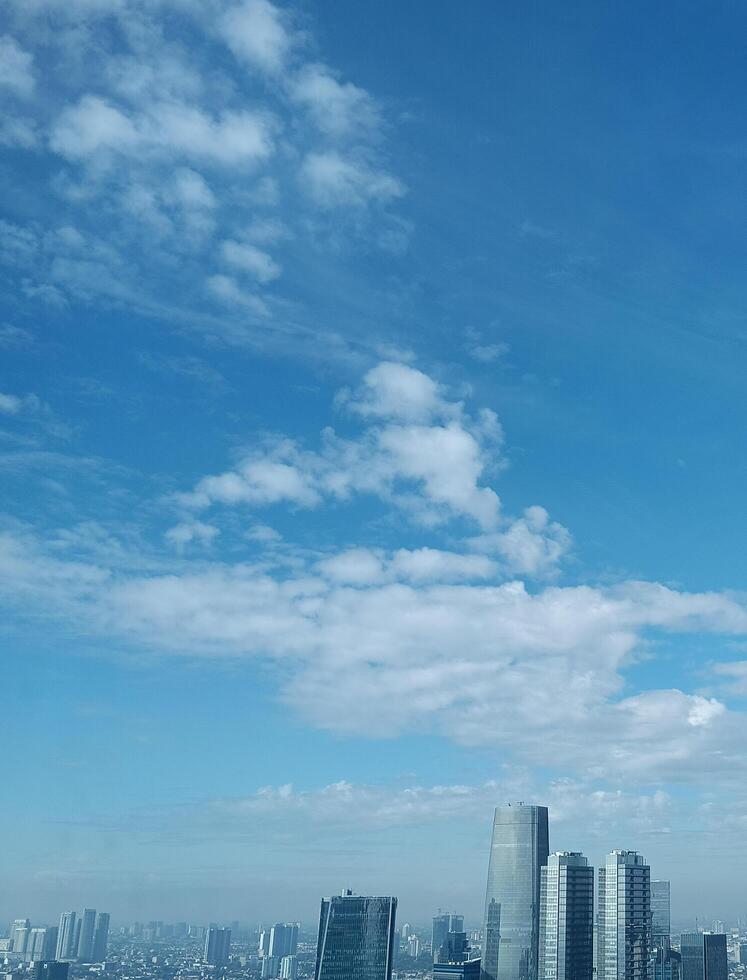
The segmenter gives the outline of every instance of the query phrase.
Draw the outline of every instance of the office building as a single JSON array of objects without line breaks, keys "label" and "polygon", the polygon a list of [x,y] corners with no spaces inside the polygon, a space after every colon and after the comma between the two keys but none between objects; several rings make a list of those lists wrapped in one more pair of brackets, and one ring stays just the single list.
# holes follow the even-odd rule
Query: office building
[{"label": "office building", "polygon": [[228,963],[230,951],[231,937],[231,933],[230,929],[217,927],[212,925],[208,928],[205,940],[204,959],[207,964],[213,966],[222,966]]},{"label": "office building", "polygon": [[651,884],[651,915],[652,919],[651,936],[652,947],[658,948],[662,946],[668,947],[670,943],[671,926],[670,921],[670,882],[663,880],[653,880]]},{"label": "office building", "polygon": [[14,920],[10,930],[10,946],[13,953],[22,958],[25,958],[28,946],[31,929],[29,918]]},{"label": "office building", "polygon": [[347,893],[323,899],[321,903],[315,974],[315,980],[387,980],[391,980],[397,900],[393,897],[360,897]]},{"label": "office building", "polygon": [[608,855],[604,866],[599,869],[598,905],[597,980],[648,980],[650,965],[650,940],[651,918],[650,893],[650,868],[636,851],[614,850]]},{"label": "office building", "polygon": [[105,961],[107,956],[108,940],[110,921],[110,914],[102,912],[97,914],[95,926],[93,945],[93,956],[92,958],[94,963],[101,963]]},{"label": "office building", "polygon": [[483,937],[482,974],[485,980],[537,980],[539,924],[540,872],[548,857],[548,812],[546,807],[516,803],[495,809],[487,883]]},{"label": "office building", "polygon": [[56,952],[58,931],[57,927],[40,927],[31,929],[27,947],[26,958],[28,962],[54,961]]},{"label": "office building", "polygon": [[281,958],[279,976],[280,980],[296,980],[298,973],[298,963],[296,955],[286,955]]},{"label": "office building", "polygon": [[481,973],[481,960],[478,958],[457,963],[436,963],[433,967],[433,980],[479,980]]},{"label": "office building", "polygon": [[299,927],[299,923],[277,923],[271,928],[270,933],[268,949],[268,955],[280,958],[289,955],[295,955],[297,951]]},{"label": "office building", "polygon": [[672,949],[668,940],[657,947],[654,947],[652,951],[652,980],[681,980],[681,957],[680,953]]},{"label": "office building", "polygon": [[691,932],[682,934],[680,946],[681,962],[681,980],[727,980],[728,973],[727,943],[725,934]]},{"label": "office building", "polygon": [[96,920],[96,909],[84,909],[82,916],[79,923],[80,929],[76,954],[79,962],[88,963],[93,962],[93,951]]},{"label": "office building", "polygon": [[741,965],[747,966],[747,943],[743,942],[739,944],[738,956],[738,960]]},{"label": "office building", "polygon": [[69,968],[69,962],[50,961],[42,961],[35,963],[31,975],[34,980],[68,980]]},{"label": "office building", "polygon": [[73,959],[76,954],[76,911],[62,913],[60,919],[58,933],[58,938],[55,959],[60,960]]},{"label": "office building", "polygon": [[[432,929],[431,946],[433,963],[450,961],[449,944],[449,938],[450,934],[462,935],[464,927],[464,916],[454,913],[443,913],[439,912],[432,918]],[[459,939],[451,939],[451,946],[458,944]]]},{"label": "office building", "polygon": [[538,980],[593,980],[594,870],[583,855],[577,852],[557,852],[550,855],[546,866],[541,868],[538,967]]}]

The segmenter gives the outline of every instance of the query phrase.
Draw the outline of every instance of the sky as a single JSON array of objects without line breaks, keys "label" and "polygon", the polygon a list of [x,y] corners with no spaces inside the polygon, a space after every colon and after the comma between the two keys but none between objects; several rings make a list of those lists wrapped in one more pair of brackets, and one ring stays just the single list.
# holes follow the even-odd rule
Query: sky
[{"label": "sky", "polygon": [[640,850],[657,878],[671,878],[674,922],[746,917],[747,552],[742,539],[745,477],[745,91],[747,10],[735,3],[364,3],[274,4],[266,0],[7,0],[0,16],[0,176],[4,190],[0,229],[0,647],[2,651],[3,875],[0,916],[53,921],[65,907],[106,907],[117,920],[315,920],[320,896],[344,888],[399,897],[401,917],[422,922],[438,907],[459,909],[475,926],[481,917],[493,807],[518,799],[550,806],[551,848],[582,850],[596,863],[614,846]]}]

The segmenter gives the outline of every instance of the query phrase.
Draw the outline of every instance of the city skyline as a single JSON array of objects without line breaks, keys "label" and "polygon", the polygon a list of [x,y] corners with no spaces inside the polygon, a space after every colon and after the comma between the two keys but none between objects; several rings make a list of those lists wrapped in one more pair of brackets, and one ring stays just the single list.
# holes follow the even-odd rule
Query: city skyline
[{"label": "city skyline", "polygon": [[598,3],[543,4],[264,0],[6,0],[0,12],[0,460],[0,632],[7,787],[0,813],[4,881],[0,915],[50,921],[75,908],[64,942],[93,956],[93,905],[123,919],[306,921],[346,881],[364,896],[396,896],[411,919],[447,907],[482,922],[491,810],[506,801],[539,801],[552,812],[551,851],[580,852],[597,868],[612,848],[636,850],[670,890],[673,923],[744,916],[747,693],[747,554],[741,544],[747,430],[742,136],[747,8],[740,4]]}]

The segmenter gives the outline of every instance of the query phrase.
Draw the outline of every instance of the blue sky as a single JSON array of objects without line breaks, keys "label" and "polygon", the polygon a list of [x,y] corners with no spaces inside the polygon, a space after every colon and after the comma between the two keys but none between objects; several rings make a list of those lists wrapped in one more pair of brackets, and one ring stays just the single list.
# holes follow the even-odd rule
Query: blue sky
[{"label": "blue sky", "polygon": [[11,0],[0,24],[2,182],[0,368],[1,591],[6,783],[0,828],[11,847],[0,914],[53,918],[66,905],[110,907],[116,918],[314,918],[318,896],[341,887],[398,894],[406,919],[452,904],[479,919],[492,806],[512,798],[549,803],[553,846],[583,849],[595,860],[613,846],[638,847],[673,885],[674,917],[739,915],[743,871],[747,611],[742,523],[745,474],[744,339],[744,12],[732,3],[660,5],[352,4],[289,5],[221,0]]}]

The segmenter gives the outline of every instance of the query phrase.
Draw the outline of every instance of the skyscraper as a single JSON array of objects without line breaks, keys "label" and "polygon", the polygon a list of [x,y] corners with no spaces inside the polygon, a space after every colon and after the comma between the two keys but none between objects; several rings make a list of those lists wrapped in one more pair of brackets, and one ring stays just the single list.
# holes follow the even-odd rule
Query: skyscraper
[{"label": "skyscraper", "polygon": [[100,963],[106,961],[107,952],[110,917],[109,913],[102,912],[97,914],[94,934],[93,949],[93,962]]},{"label": "skyscraper", "polygon": [[[449,962],[451,958],[449,936],[453,934],[458,935],[463,934],[464,922],[464,916],[454,913],[443,913],[439,912],[432,918],[432,940],[431,944],[433,963]],[[451,948],[459,944],[459,939],[452,939]]]},{"label": "skyscraper", "polygon": [[11,927],[10,934],[12,952],[25,958],[27,950],[31,928],[29,918],[23,919],[15,919]]},{"label": "skyscraper", "polygon": [[31,975],[34,980],[67,980],[69,973],[69,964],[53,960],[51,961],[40,961],[35,964]]},{"label": "skyscraper", "polygon": [[76,935],[76,911],[62,913],[59,924],[56,954],[55,959],[60,960],[71,959],[75,957],[76,953],[76,947],[75,943]]},{"label": "skyscraper", "polygon": [[539,922],[540,870],[548,859],[548,812],[546,807],[517,803],[495,809],[486,895],[482,971],[484,980],[537,980]]},{"label": "skyscraper", "polygon": [[347,892],[343,895],[322,899],[321,903],[315,974],[315,980],[376,980],[391,980],[397,900],[392,897],[360,897]]},{"label": "skyscraper", "polygon": [[80,921],[80,934],[77,949],[77,957],[78,961],[88,963],[93,962],[93,952],[96,918],[96,909],[84,909],[82,917]]},{"label": "skyscraper", "polygon": [[727,946],[725,934],[707,933],[695,933],[682,933],[681,940],[681,974],[682,980],[727,980],[728,974]]},{"label": "skyscraper", "polygon": [[434,964],[433,971],[433,980],[479,980],[481,971],[481,960],[478,958],[457,963],[440,963]]},{"label": "skyscraper", "polygon": [[438,912],[432,919],[432,940],[431,944],[433,964],[438,963],[443,959],[443,955],[442,951],[449,931],[449,923],[450,917],[448,913],[442,913]]},{"label": "skyscraper", "polygon": [[58,931],[57,927],[39,927],[31,930],[27,947],[26,956],[27,961],[32,962],[53,961],[55,957]]},{"label": "skyscraper", "polygon": [[206,934],[204,956],[205,961],[208,965],[215,966],[220,966],[224,965],[228,962],[229,958],[231,939],[231,931],[227,928],[221,928],[214,926],[210,926]]},{"label": "skyscraper", "polygon": [[647,980],[649,973],[650,939],[650,868],[636,851],[616,850],[608,854],[605,865],[599,869],[598,909],[597,980]]},{"label": "skyscraper", "polygon": [[651,909],[652,923],[651,936],[652,946],[656,948],[669,947],[671,930],[670,919],[670,882],[663,880],[653,880],[651,884]]},{"label": "skyscraper", "polygon": [[546,866],[541,868],[539,950],[538,967],[538,980],[592,980],[593,968],[593,897],[594,871],[582,854],[575,852],[557,852],[550,855]]}]

